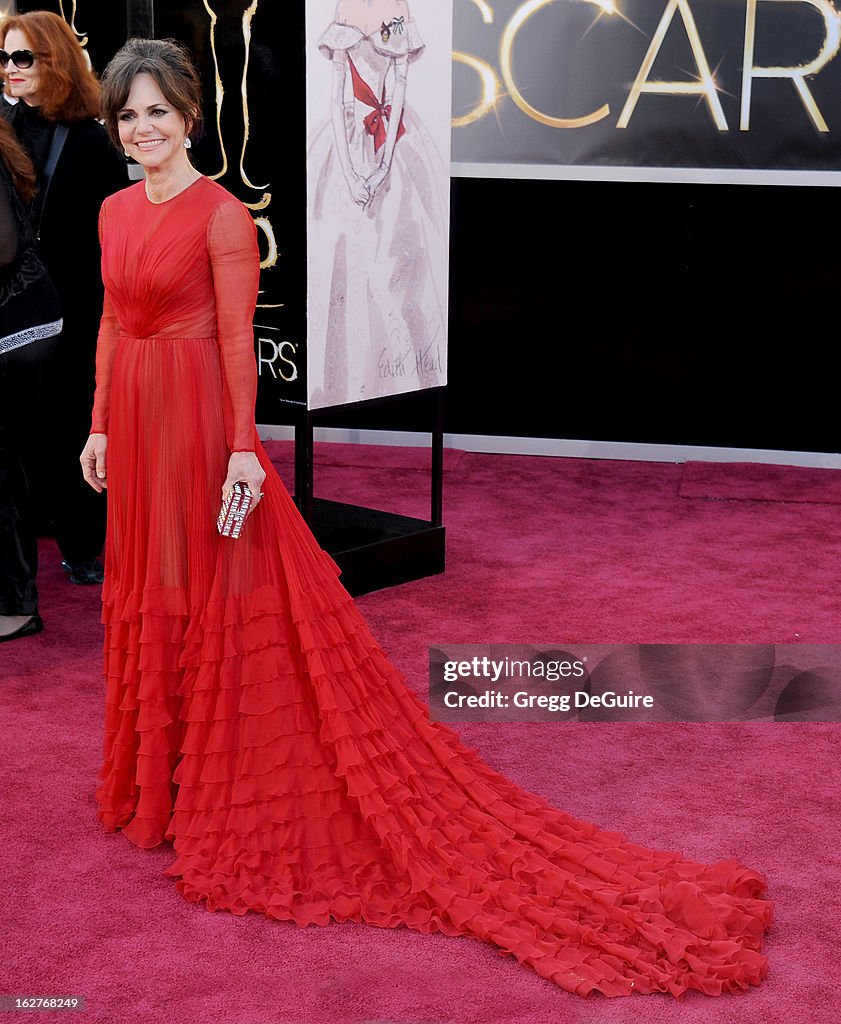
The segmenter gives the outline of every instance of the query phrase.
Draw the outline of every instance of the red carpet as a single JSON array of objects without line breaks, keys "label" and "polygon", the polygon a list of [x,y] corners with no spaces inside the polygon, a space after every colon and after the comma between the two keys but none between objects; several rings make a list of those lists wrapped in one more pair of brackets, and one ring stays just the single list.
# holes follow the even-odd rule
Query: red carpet
[{"label": "red carpet", "polygon": [[[734,856],[766,873],[777,913],[767,944],[771,973],[761,987],[743,995],[712,999],[690,993],[680,1004],[667,997],[580,1000],[476,941],[349,925],[299,929],[259,917],[209,913],[184,902],[161,872],[173,857],[168,847],[146,852],[98,829],[92,801],[103,727],[98,589],[67,584],[53,542],[42,543],[42,636],[0,646],[4,732],[3,821],[6,906],[0,994],[85,995],[84,1021],[122,1021],[321,1024],[496,1024],[642,1024],[834,1023],[841,835],[837,806],[841,726],[833,724],[463,724],[460,733],[496,768],[576,816],[625,833],[635,841],[707,861]],[[451,453],[445,466],[446,574],[358,599],[375,635],[421,693],[426,693],[427,646],[440,643],[775,642],[834,643],[839,640],[841,543],[837,508],[822,502],[682,498],[683,466]],[[427,454],[367,449],[363,460],[317,447],[316,495],[424,517],[428,510]],[[289,445],[273,445],[284,479],[290,481]],[[67,1020],[46,1012],[38,1020]]]},{"label": "red carpet", "polygon": [[743,500],[809,502],[841,504],[841,470],[748,463],[717,463],[689,462],[683,468],[680,492],[683,498],[714,498],[726,500]]}]

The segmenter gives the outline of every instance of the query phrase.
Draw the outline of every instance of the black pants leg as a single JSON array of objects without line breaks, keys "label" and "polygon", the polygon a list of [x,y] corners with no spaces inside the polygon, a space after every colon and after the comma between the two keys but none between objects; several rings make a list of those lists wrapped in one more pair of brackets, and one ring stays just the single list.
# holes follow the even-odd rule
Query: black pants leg
[{"label": "black pants leg", "polygon": [[33,342],[0,356],[0,615],[32,615],[38,612],[38,595],[36,581],[38,558],[36,525],[29,486],[38,446],[38,414],[43,402],[45,375],[56,346],[56,338]]},{"label": "black pants leg", "polygon": [[106,496],[95,492],[83,479],[79,457],[89,435],[94,388],[94,357],[76,343],[72,326],[69,333],[67,322],[47,371],[45,410],[41,417],[42,452],[36,489],[39,499],[44,501],[52,520],[55,538],[63,558],[72,563],[92,561],[100,557],[104,546],[106,519]]}]

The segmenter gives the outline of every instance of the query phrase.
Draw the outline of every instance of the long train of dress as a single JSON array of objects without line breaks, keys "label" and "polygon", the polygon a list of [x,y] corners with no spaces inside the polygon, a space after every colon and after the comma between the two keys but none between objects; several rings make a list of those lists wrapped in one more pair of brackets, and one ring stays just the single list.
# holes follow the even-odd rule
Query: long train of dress
[{"label": "long train of dress", "polygon": [[[203,178],[165,204],[150,204],[141,183],[110,199],[103,210],[103,266],[108,298],[100,340],[93,428],[108,433],[108,533],[103,594],[105,701],[104,760],[96,793],[99,821],[144,848],[172,841],[176,860],[166,869],[185,898],[211,910],[254,911],[302,926],[348,920],[484,939],[561,987],[577,994],[683,993],[691,988],[714,996],[760,983],[768,966],[760,947],[772,917],[762,875],[732,859],[705,866],[672,852],[650,850],[566,814],[492,770],[447,724],[435,722],[373,637],[340,581],[336,563],[318,546],[256,437],[253,421],[253,353],[250,323],[256,291],[256,238],[249,214],[218,185]],[[214,521],[231,448],[253,447],[266,473],[264,495],[237,541],[219,537]]]}]

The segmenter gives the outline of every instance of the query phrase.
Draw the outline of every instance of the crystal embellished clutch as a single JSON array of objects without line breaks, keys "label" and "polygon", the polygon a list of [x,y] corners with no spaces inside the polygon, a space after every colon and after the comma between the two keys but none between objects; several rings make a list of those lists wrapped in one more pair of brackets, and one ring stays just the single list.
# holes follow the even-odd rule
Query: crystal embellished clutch
[{"label": "crystal embellished clutch", "polygon": [[235,539],[239,537],[246,517],[253,500],[252,493],[246,484],[236,481],[227,499],[223,502],[217,521],[218,530],[221,535]]}]

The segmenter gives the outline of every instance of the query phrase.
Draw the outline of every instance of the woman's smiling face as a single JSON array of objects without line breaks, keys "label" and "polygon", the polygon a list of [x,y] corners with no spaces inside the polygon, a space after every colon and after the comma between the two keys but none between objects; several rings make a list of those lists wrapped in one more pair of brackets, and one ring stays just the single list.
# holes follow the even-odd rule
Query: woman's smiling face
[{"label": "woman's smiling face", "polygon": [[184,117],[178,109],[166,99],[155,79],[147,73],[140,73],[133,79],[125,105],[118,113],[117,118],[120,141],[126,153],[144,167],[159,170],[177,166],[179,161],[187,159],[184,143],[187,135],[187,127]]}]

